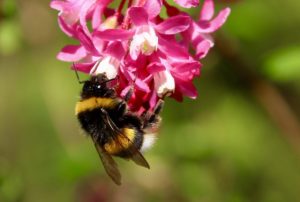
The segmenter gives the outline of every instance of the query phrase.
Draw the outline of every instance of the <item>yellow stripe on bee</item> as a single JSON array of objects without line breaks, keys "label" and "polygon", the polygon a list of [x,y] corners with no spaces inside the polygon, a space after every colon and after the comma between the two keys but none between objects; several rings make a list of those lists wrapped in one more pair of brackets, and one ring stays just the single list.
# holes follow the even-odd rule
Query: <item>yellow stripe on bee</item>
[{"label": "yellow stripe on bee", "polygon": [[92,110],[99,107],[108,108],[113,108],[117,103],[115,99],[109,98],[102,98],[93,97],[77,102],[75,109],[75,114],[77,115],[82,112]]},{"label": "yellow stripe on bee", "polygon": [[[120,152],[125,150],[131,146],[135,136],[135,130],[133,129],[127,128],[123,128],[122,130],[122,134],[118,134],[117,136],[117,140],[113,140],[113,138],[111,142],[105,144],[104,147],[105,151],[109,153],[110,154],[116,154]],[[127,137],[124,137],[125,136]]]}]

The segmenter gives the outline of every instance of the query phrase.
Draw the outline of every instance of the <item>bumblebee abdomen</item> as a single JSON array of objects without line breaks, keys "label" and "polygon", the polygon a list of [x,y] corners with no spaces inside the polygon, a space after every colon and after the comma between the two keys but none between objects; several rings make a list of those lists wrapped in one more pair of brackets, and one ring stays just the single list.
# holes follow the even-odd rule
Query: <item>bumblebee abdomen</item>
[{"label": "bumblebee abdomen", "polygon": [[92,98],[85,99],[78,102],[77,103],[75,109],[75,114],[77,115],[83,112],[94,110],[94,109],[99,108],[111,109],[115,108],[120,101],[118,99],[97,97],[90,97]]},{"label": "bumblebee abdomen", "polygon": [[128,128],[123,128],[121,134],[117,134],[116,138],[112,138],[111,141],[107,142],[104,146],[105,151],[106,151],[110,154],[117,154],[124,150],[125,150],[131,146],[134,139],[136,135],[135,133],[136,133],[134,129]]},{"label": "bumblebee abdomen", "polygon": [[130,157],[134,151],[131,149],[133,148],[137,149],[137,151],[141,148],[143,140],[143,134],[136,128],[128,128],[126,127],[121,130],[123,132],[115,137],[117,138],[113,138],[103,146],[106,152],[110,153],[109,154],[118,156],[123,157]]}]

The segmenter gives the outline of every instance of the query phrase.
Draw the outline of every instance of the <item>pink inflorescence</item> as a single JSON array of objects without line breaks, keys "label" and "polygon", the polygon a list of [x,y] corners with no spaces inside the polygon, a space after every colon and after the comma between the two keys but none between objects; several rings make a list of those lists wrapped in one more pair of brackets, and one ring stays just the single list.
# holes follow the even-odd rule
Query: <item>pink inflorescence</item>
[{"label": "pink inflorescence", "polygon": [[[205,57],[209,50],[214,44],[211,34],[221,27],[226,20],[230,12],[229,8],[222,9],[217,16],[213,18],[214,12],[214,5],[213,0],[204,0],[198,20],[194,20],[186,13],[162,0],[122,0],[115,10],[109,7],[113,0],[53,0],[50,5],[59,12],[58,19],[59,25],[64,33],[78,41],[80,45],[66,45],[59,53],[57,57],[60,60],[74,63],[73,69],[92,75],[103,73],[110,79],[118,77],[117,91],[120,97],[124,96],[131,87],[135,90],[129,104],[132,111],[142,112],[154,108],[159,98],[170,96],[179,101],[183,100],[183,95],[193,98],[197,98],[197,91],[193,84],[193,79],[200,74],[201,64],[199,60]],[[187,8],[199,6],[199,0],[174,0],[179,6]],[[168,16],[165,20],[160,14],[164,5]]]}]

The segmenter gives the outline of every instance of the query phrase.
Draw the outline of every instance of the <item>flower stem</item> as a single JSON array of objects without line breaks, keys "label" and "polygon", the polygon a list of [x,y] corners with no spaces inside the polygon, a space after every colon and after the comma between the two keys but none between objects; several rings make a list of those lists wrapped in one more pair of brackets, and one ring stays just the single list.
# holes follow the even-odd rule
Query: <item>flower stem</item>
[{"label": "flower stem", "polygon": [[125,4],[126,0],[122,0],[119,5],[118,10],[117,8],[117,13],[119,16],[122,12],[122,10]]},{"label": "flower stem", "polygon": [[128,3],[127,9],[131,7],[133,0],[129,0]]},{"label": "flower stem", "polygon": [[[126,14],[123,21],[122,25],[122,29],[128,29],[130,25],[130,19],[127,12],[126,13]],[[129,0],[128,3],[127,10],[131,7],[133,0]]]},{"label": "flower stem", "polygon": [[169,4],[168,3],[166,0],[163,0],[163,3],[166,8],[167,12],[167,15],[170,17],[176,15],[178,15],[180,12],[180,10],[173,6],[172,6]]}]

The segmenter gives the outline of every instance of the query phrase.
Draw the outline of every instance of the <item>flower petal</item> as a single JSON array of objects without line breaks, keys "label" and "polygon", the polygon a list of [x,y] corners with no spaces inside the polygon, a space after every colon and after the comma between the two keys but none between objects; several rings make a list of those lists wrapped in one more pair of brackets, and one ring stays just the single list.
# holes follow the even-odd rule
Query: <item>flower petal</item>
[{"label": "flower petal", "polygon": [[140,53],[140,44],[142,39],[140,38],[135,37],[137,38],[135,38],[136,40],[131,41],[130,45],[130,49],[129,50],[130,56],[133,60],[137,60],[138,57]]},{"label": "flower petal", "polygon": [[69,1],[65,2],[61,11],[59,15],[62,16],[67,23],[67,24],[72,25],[77,22],[82,15],[81,10],[83,6],[84,8],[84,4],[88,3],[96,0],[72,0],[74,1]]},{"label": "flower petal", "polygon": [[154,87],[159,97],[162,97],[170,95],[170,93],[173,93],[175,89],[175,81],[173,77],[169,71],[167,70],[163,70],[165,71],[161,71],[154,74]]},{"label": "flower petal", "polygon": [[190,17],[186,15],[178,15],[169,18],[161,23],[159,25],[155,26],[156,31],[157,31],[160,33],[168,35],[172,35],[177,33],[185,31],[190,25]]},{"label": "flower petal", "polygon": [[130,44],[130,55],[133,60],[136,60],[139,54],[141,53],[144,55],[150,55],[155,51],[157,50],[158,42],[158,38],[155,32],[154,28],[148,25],[144,25],[136,28],[136,30],[132,40]]},{"label": "flower petal", "polygon": [[168,56],[180,59],[187,59],[189,58],[189,54],[186,49],[174,42],[164,39],[161,37],[159,37],[158,49],[163,53]]},{"label": "flower petal", "polygon": [[97,53],[97,50],[94,45],[92,40],[86,33],[83,29],[83,28],[79,26],[76,31],[77,31],[76,36],[80,41],[83,46],[84,46],[86,50],[92,53]]},{"label": "flower petal", "polygon": [[94,7],[94,11],[92,17],[92,26],[93,30],[96,30],[100,25],[102,21],[101,18],[102,13],[104,8],[101,4],[97,4],[95,8]]},{"label": "flower petal", "polygon": [[50,7],[59,11],[62,11],[66,5],[67,3],[60,0],[55,0],[50,2]]},{"label": "flower petal", "polygon": [[131,30],[117,29],[107,29],[103,31],[98,31],[94,32],[94,36],[97,37],[98,37],[103,40],[110,41],[115,41],[119,40],[121,41],[130,39],[133,35],[135,33]]},{"label": "flower petal", "polygon": [[75,31],[77,26],[76,24],[72,25],[68,25],[65,21],[60,15],[58,18],[58,22],[59,26],[63,32],[69,36],[70,37],[74,37],[76,34],[75,35],[76,31]]},{"label": "flower petal", "polygon": [[158,97],[156,92],[154,91],[153,91],[149,101],[150,109],[152,109],[153,110],[156,105],[157,105]]},{"label": "flower petal", "polygon": [[89,74],[90,71],[95,64],[95,62],[91,63],[74,63],[72,67],[72,69],[83,72]]},{"label": "flower petal", "polygon": [[193,99],[195,99],[198,95],[197,90],[193,84],[192,81],[185,81],[179,78],[174,79],[176,80],[176,89],[177,87],[180,92],[181,90],[181,93]]},{"label": "flower petal", "polygon": [[139,26],[148,24],[148,14],[146,10],[144,9],[146,8],[140,7],[131,7],[128,11],[128,13],[134,25]]},{"label": "flower petal", "polygon": [[102,0],[97,2],[96,3],[94,9],[92,13],[92,18],[91,23],[92,21],[92,26],[93,30],[98,30],[99,26],[101,25],[102,19],[102,14],[104,14],[104,13],[107,8],[108,4],[109,4],[113,1],[111,0]]},{"label": "flower petal", "polygon": [[202,7],[201,14],[200,12],[199,20],[209,20],[213,17],[214,13],[214,4],[213,0],[205,0]]},{"label": "flower petal", "polygon": [[120,69],[127,81],[131,82],[135,80],[136,76],[129,70],[131,69],[135,69],[135,67],[129,66],[125,66],[121,64]]},{"label": "flower petal", "polygon": [[200,42],[196,45],[195,50],[196,48],[196,57],[200,59],[204,58],[206,56],[210,49],[214,45],[212,41],[206,40],[204,40]]},{"label": "flower petal", "polygon": [[96,0],[87,0],[89,1],[85,1],[81,6],[79,17],[80,24],[81,24],[85,32],[89,35],[89,33],[90,33],[88,29],[87,24],[86,18],[88,14],[88,12],[94,4],[95,4]]},{"label": "flower petal", "polygon": [[137,87],[141,90],[147,93],[151,92],[150,91],[150,89],[148,85],[149,84],[147,84],[142,80],[138,78],[135,80],[136,87]]},{"label": "flower petal", "polygon": [[78,45],[70,45],[66,46],[58,53],[57,58],[60,60],[70,62],[75,62],[80,60],[84,57],[86,56],[86,52],[84,48],[82,46]]},{"label": "flower petal", "polygon": [[199,4],[199,0],[174,0],[176,3],[185,8],[189,8],[198,6]]},{"label": "flower petal", "polygon": [[124,88],[122,90],[120,94],[120,96],[124,98],[129,91],[132,87],[133,86],[129,85]]},{"label": "flower petal", "polygon": [[230,8],[226,8],[221,11],[220,12],[217,17],[216,17],[211,21],[200,21],[196,24],[198,25],[196,29],[198,32],[205,33],[210,33],[214,32],[222,26],[225,22],[230,13]]},{"label": "flower petal", "polygon": [[182,80],[189,81],[193,80],[195,76],[199,76],[200,73],[201,63],[197,61],[193,60],[192,61],[188,61],[184,62],[185,61],[180,62],[176,62],[171,64],[171,72],[174,77],[181,78]]},{"label": "flower petal", "polygon": [[94,67],[90,70],[90,74],[95,75],[101,74],[105,74],[106,75],[108,79],[112,79],[116,77],[118,73],[119,69],[120,62],[116,59],[111,57],[112,56],[107,56],[103,58],[102,59],[95,63]]},{"label": "flower petal", "polygon": [[110,44],[109,45],[104,52],[104,54],[110,55],[119,60],[121,60],[124,55],[125,55],[125,51],[124,47],[123,47],[121,42],[115,41],[117,42],[114,42]]},{"label": "flower petal", "polygon": [[149,16],[149,19],[155,18],[160,13],[162,5],[162,1],[160,0],[149,0],[145,3],[144,7],[146,10]]},{"label": "flower petal", "polygon": [[152,74],[155,73],[162,71],[164,71],[166,68],[163,64],[158,62],[154,62],[154,63],[149,64],[147,67],[148,72]]}]

